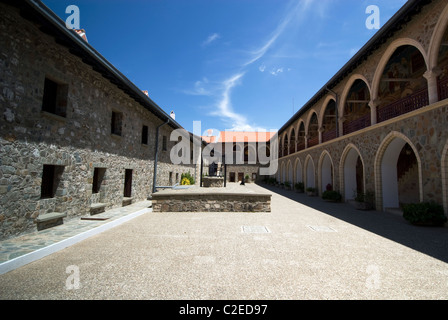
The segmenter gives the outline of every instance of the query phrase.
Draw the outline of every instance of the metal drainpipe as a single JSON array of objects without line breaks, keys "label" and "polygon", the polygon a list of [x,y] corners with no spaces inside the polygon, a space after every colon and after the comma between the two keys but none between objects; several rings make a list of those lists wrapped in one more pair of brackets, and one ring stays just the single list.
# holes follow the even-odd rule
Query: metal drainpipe
[{"label": "metal drainpipe", "polygon": [[336,136],[339,137],[339,111],[338,113],[339,107],[339,97],[337,93],[336,93],[332,90],[328,88],[325,89],[335,96],[336,102],[335,100],[336,106],[335,114],[336,118]]},{"label": "metal drainpipe", "polygon": [[154,170],[153,181],[153,193],[157,192],[156,191],[157,170],[158,158],[158,154],[159,136],[159,129],[170,122],[170,119],[166,119],[168,120],[164,123],[158,126],[156,130],[155,152]]}]

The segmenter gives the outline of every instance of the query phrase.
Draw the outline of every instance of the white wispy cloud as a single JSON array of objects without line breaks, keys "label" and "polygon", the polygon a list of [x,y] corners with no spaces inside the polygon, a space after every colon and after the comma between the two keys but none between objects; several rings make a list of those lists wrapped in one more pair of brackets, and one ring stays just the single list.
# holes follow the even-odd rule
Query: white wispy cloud
[{"label": "white wispy cloud", "polygon": [[[212,92],[204,88],[205,81],[196,81],[193,93],[204,95],[209,94],[217,97],[211,115],[219,117],[232,128],[227,130],[241,131],[252,131],[263,130],[255,125],[250,124],[247,117],[234,111],[231,98],[233,89],[240,84],[246,72],[246,68],[250,65],[259,60],[272,48],[278,39],[286,30],[292,21],[300,22],[313,3],[318,2],[317,0],[292,0],[286,9],[285,14],[278,24],[276,28],[262,45],[254,50],[246,52],[248,56],[245,61],[233,75],[221,82],[219,87]],[[214,33],[203,42],[203,46],[208,45],[219,38],[219,34]],[[284,67],[276,67],[269,73],[275,76],[285,71]],[[267,68],[266,64],[262,64],[257,68],[261,72],[265,72]],[[289,71],[292,69],[288,68],[285,70]]]},{"label": "white wispy cloud", "polygon": [[207,37],[207,38],[202,44],[202,46],[207,46],[216,40],[220,38],[220,35],[218,33],[214,33]]},{"label": "white wispy cloud", "polygon": [[227,119],[229,123],[233,125],[234,128],[238,128],[247,127],[247,118],[240,114],[234,112],[233,109],[231,99],[231,92],[234,87],[240,83],[240,81],[244,75],[244,72],[238,73],[227,79],[222,83],[222,93],[216,105],[216,109],[211,112],[212,115],[218,116]]},{"label": "white wispy cloud", "polygon": [[298,1],[292,2],[293,4],[292,8],[288,8],[288,12],[279,23],[277,27],[266,42],[262,46],[257,49],[250,52],[250,57],[248,61],[243,66],[247,66],[255,62],[264,56],[269,49],[273,46],[276,41],[285,30],[292,20],[300,19],[300,15],[305,13],[310,7],[312,3],[316,2],[316,0],[300,0]]},{"label": "white wispy cloud", "polygon": [[205,77],[201,80],[199,80],[195,82],[193,88],[187,90],[183,90],[184,93],[189,95],[204,96],[210,96],[214,94],[214,90],[210,88],[209,84],[209,80]]}]

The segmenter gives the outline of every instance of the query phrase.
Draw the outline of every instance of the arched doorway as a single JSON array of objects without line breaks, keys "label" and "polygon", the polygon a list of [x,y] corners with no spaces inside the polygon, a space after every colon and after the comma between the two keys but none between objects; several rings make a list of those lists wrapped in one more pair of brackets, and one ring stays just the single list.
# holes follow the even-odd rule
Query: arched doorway
[{"label": "arched doorway", "polygon": [[302,165],[300,160],[298,158],[296,161],[296,167],[295,183],[303,182]]},{"label": "arched doorway", "polygon": [[402,45],[396,49],[388,61],[383,71],[380,81],[378,91],[377,122],[379,123],[406,113],[416,110],[429,104],[427,80],[423,76],[427,69],[425,59],[421,52],[415,47],[411,45]]},{"label": "arched doorway", "polygon": [[392,133],[385,140],[380,148],[379,154],[380,158],[376,165],[381,175],[381,182],[380,189],[382,197],[382,207],[384,211],[391,210],[400,209],[403,204],[422,201],[421,192],[421,183],[420,174],[421,170],[420,161],[416,150],[405,136],[397,133]]},{"label": "arched doorway", "polygon": [[289,182],[290,186],[293,182],[293,170],[292,165],[290,161],[288,161],[287,168],[287,173],[285,182]]},{"label": "arched doorway", "polygon": [[356,196],[365,192],[364,181],[364,167],[363,162],[359,153],[354,147],[349,147],[348,151],[345,156],[345,160],[343,160],[343,171],[344,193],[345,201],[355,199]]},{"label": "arched doorway", "polygon": [[305,162],[306,182],[306,187],[309,188],[315,188],[315,168],[313,160],[311,157],[312,156],[308,156]]},{"label": "arched doorway", "polygon": [[445,146],[444,150],[442,154],[441,172],[442,174],[442,187],[443,203],[445,210],[445,214],[447,214],[448,216],[448,141]]},{"label": "arched doorway", "polygon": [[332,161],[328,153],[329,152],[324,152],[321,157],[320,164],[320,173],[321,179],[320,184],[321,184],[320,188],[321,193],[322,193],[328,189],[329,190],[334,190],[333,169]]}]

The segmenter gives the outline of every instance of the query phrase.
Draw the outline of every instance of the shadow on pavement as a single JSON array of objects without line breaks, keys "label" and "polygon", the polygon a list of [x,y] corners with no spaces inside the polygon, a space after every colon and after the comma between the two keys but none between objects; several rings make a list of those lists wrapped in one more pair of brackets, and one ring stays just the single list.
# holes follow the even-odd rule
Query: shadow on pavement
[{"label": "shadow on pavement", "polygon": [[361,211],[346,203],[333,203],[327,202],[318,197],[310,197],[305,194],[300,194],[293,191],[281,189],[277,187],[268,185],[260,184],[260,186],[272,192],[280,195],[322,212],[333,217],[341,220],[398,243],[442,261],[448,263],[448,227],[421,227],[412,225],[405,220],[400,216],[390,213],[375,211]]}]

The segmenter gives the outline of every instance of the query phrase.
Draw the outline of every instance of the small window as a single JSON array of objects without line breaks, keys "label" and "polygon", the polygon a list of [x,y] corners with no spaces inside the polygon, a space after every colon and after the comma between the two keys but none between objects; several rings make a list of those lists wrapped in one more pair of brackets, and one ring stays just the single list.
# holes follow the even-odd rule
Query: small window
[{"label": "small window", "polygon": [[94,193],[95,194],[100,192],[101,186],[105,175],[106,169],[107,168],[95,168],[94,171],[93,181],[92,188],[92,193]]},{"label": "small window", "polygon": [[50,165],[44,165],[43,170],[41,188],[41,199],[50,198],[54,198],[59,184],[61,180],[64,169],[64,166]]},{"label": "small window", "polygon": [[54,81],[48,78],[45,78],[43,99],[42,104],[42,111],[48,112],[62,117],[66,117],[67,102],[68,90],[68,85],[61,84]]},{"label": "small window", "polygon": [[148,126],[143,125],[142,130],[142,136],[141,143],[147,145],[148,143]]},{"label": "small window", "polygon": [[122,134],[122,125],[123,117],[122,113],[118,112],[112,111],[111,128],[111,133],[115,135],[121,136]]},{"label": "small window", "polygon": [[167,151],[167,137],[165,136],[163,136],[162,146],[162,150],[165,151]]},{"label": "small window", "polygon": [[173,178],[173,172],[169,172],[169,184],[170,186],[173,185],[172,176]]}]

